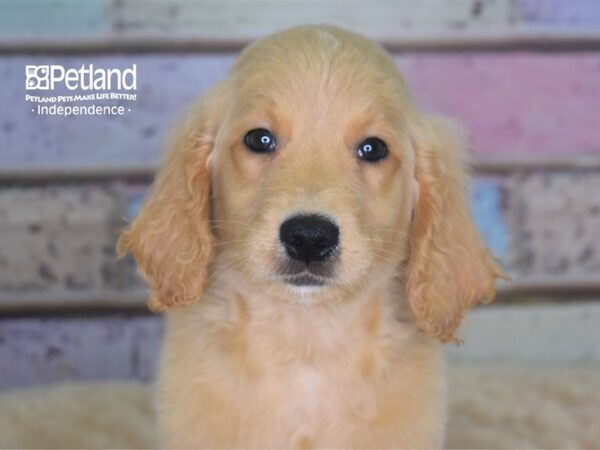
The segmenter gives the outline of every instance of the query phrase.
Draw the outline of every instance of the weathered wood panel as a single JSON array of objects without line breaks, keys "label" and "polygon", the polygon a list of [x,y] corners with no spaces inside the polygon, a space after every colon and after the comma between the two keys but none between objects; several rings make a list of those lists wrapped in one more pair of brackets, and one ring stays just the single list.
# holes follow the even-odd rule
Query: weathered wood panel
[{"label": "weathered wood panel", "polygon": [[[217,80],[224,77],[234,58],[231,54],[207,55],[135,55],[108,57],[11,57],[0,60],[0,71],[3,75],[3,88],[0,92],[0,104],[12,106],[0,108],[0,166],[5,171],[12,167],[44,168],[153,166],[157,163],[166,131],[182,112],[185,105],[196,98]],[[596,132],[600,115],[600,53],[528,54],[469,53],[465,54],[418,54],[397,56],[396,61],[405,74],[417,102],[425,109],[454,117],[472,133],[475,152],[480,156],[507,160],[525,158],[600,156],[600,147]],[[138,100],[132,104],[130,113],[121,117],[54,117],[33,115],[30,103],[25,102],[24,79],[24,64],[40,64],[49,62],[61,63],[72,68],[91,63],[99,67],[126,67],[136,62],[138,69]]]},{"label": "weathered wood panel", "polygon": [[504,211],[505,198],[507,194],[503,186],[503,179],[487,177],[474,179],[471,188],[471,211],[474,219],[486,243],[496,258],[506,265],[509,260],[509,251],[510,233]]},{"label": "weathered wood panel", "polygon": [[600,281],[600,190],[600,178],[597,172],[580,172],[578,173],[543,173],[513,176],[506,182],[509,193],[507,219],[512,233],[510,266],[523,277],[544,275],[558,277],[576,274],[587,274]]},{"label": "weathered wood panel", "polygon": [[[118,262],[113,252],[117,230],[136,215],[148,191],[148,183],[102,182],[79,184],[60,184],[0,189],[0,268],[0,309],[67,306],[113,308],[142,307],[146,299],[145,287],[137,275],[131,258]],[[541,292],[546,284],[546,294],[560,291],[562,282],[572,290],[579,285],[589,293],[594,289],[593,280],[599,280],[600,268],[600,206],[594,193],[600,190],[598,171],[577,172],[537,172],[500,177],[475,177],[471,192],[471,208],[475,220],[488,246],[514,278],[514,283],[501,287],[501,291],[513,294],[520,292]]]},{"label": "weathered wood panel", "polygon": [[114,315],[96,318],[59,317],[42,319],[29,318],[0,320],[0,388],[26,386],[71,381],[117,379],[134,379],[148,381],[153,376],[158,346],[162,335],[162,318],[158,316],[120,316]]},{"label": "weathered wood panel", "polygon": [[[148,191],[148,183],[108,181],[102,182],[41,184],[24,187],[0,187],[0,234],[3,238],[0,247],[0,309],[69,306],[127,307],[144,305],[146,298],[144,285],[136,274],[131,257],[119,262],[115,255],[115,244],[117,231],[136,216]],[[504,220],[502,180],[493,178],[474,179],[471,199],[473,214],[485,238],[496,256],[506,263],[509,233]]]},{"label": "weathered wood panel", "polygon": [[117,3],[113,11],[115,23],[122,32],[158,31],[163,32],[192,33],[196,36],[210,40],[249,40],[258,38],[275,31],[299,25],[329,23],[345,27],[381,40],[402,32],[419,31],[467,30],[507,26],[511,18],[511,3],[506,0],[421,0],[417,2],[410,0],[379,1],[357,0],[290,0],[283,2],[276,0],[230,0],[225,2],[218,0],[193,1],[187,0],[124,0]]},{"label": "weathered wood panel", "polygon": [[395,48],[427,50],[432,49],[557,48],[600,47],[600,8],[595,0],[329,0],[324,2],[316,0],[175,0],[4,0],[2,4],[3,14],[0,18],[0,51],[9,53],[47,50],[57,52],[66,49],[93,53],[98,50],[107,51],[174,50],[237,49],[252,40],[281,29],[302,24],[332,23],[364,34]]},{"label": "weathered wood panel", "polygon": [[7,297],[17,299],[26,293],[37,292],[50,297],[70,293],[75,296],[84,292],[122,289],[133,286],[135,278],[133,265],[128,261],[117,262],[115,255],[115,230],[124,224],[122,218],[126,213],[125,199],[116,184],[89,183],[82,185],[42,186],[21,188],[11,187],[0,189],[0,235],[2,239],[0,246],[0,299]]},{"label": "weathered wood panel", "polygon": [[600,326],[600,306],[599,302],[575,303],[566,301],[560,304],[544,304],[505,306],[485,305],[470,312],[458,334],[465,342],[463,346],[445,346],[448,359],[484,363],[495,363],[508,361],[541,364],[600,364]]},{"label": "weathered wood panel", "polygon": [[109,8],[113,0],[3,0],[1,4],[0,25],[0,39],[4,37],[37,37],[41,39],[59,35],[63,37],[101,36],[107,33],[111,27],[109,19]]},{"label": "weathered wood panel", "polygon": [[508,158],[537,157],[584,154],[600,155],[600,146],[595,129],[600,122],[600,63],[600,53],[545,53],[541,54],[525,53],[471,53],[457,54],[418,55],[397,58],[399,65],[403,69],[417,101],[427,109],[448,115],[463,123],[472,134],[476,153],[485,157]]},{"label": "weathered wood panel", "polygon": [[384,38],[402,32],[474,30],[492,27],[503,27],[509,24],[513,8],[510,0],[419,0],[382,0],[375,2],[367,0],[285,0],[163,0],[4,0],[2,4],[3,15],[0,21],[0,35],[51,37],[58,35],[104,35],[110,30],[115,37],[139,33],[172,34],[192,34],[200,39],[230,41],[254,39],[284,28],[305,24],[333,23],[376,37]]},{"label": "weathered wood panel", "polygon": [[[71,317],[0,319],[0,389],[73,381],[119,379],[149,380],[153,378],[156,359],[163,332],[163,318],[159,316],[136,316],[108,315],[94,318]],[[596,326],[600,318],[600,306],[593,303],[578,304],[517,306],[483,306],[472,311],[458,334],[466,341],[461,347],[446,346],[447,357],[452,361],[466,361],[483,363],[505,361],[535,363],[572,364],[596,364],[600,362],[600,349],[596,344],[600,339],[600,329]]]},{"label": "weathered wood panel", "polygon": [[536,26],[550,28],[555,28],[588,29],[597,30],[600,25],[600,3],[596,0],[519,0],[517,6],[520,8],[516,11],[523,26]]},{"label": "weathered wood panel", "polygon": [[[12,106],[0,108],[0,165],[3,169],[14,166],[66,168],[76,166],[94,167],[107,165],[121,167],[126,166],[155,165],[160,157],[160,150],[166,131],[182,112],[186,105],[224,75],[233,58],[229,55],[194,56],[190,55],[137,55],[108,57],[33,57],[23,56],[0,59],[0,71],[3,75],[4,88],[0,92],[0,104]],[[96,67],[111,68],[125,68],[137,63],[137,101],[126,104],[133,110],[123,116],[77,116],[65,117],[36,115],[31,111],[32,103],[25,101],[25,64],[50,64],[79,68],[82,64],[92,64]]]}]

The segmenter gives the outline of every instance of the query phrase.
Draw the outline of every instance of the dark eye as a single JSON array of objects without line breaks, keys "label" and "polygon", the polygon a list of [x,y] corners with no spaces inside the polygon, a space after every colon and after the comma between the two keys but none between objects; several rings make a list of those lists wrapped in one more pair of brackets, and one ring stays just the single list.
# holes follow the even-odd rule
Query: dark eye
[{"label": "dark eye", "polygon": [[385,158],[388,153],[388,149],[385,143],[380,139],[375,137],[371,137],[364,140],[359,146],[357,150],[358,157],[363,160],[369,162],[376,162]]},{"label": "dark eye", "polygon": [[246,134],[244,138],[244,142],[248,149],[254,152],[259,153],[269,153],[275,150],[276,142],[274,137],[271,132],[265,129],[259,128],[251,130]]}]

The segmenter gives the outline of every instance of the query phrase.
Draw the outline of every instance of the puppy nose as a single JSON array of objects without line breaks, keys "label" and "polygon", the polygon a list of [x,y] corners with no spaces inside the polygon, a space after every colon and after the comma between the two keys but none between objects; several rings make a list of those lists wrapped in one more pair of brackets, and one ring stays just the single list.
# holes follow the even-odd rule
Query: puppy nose
[{"label": "puppy nose", "polygon": [[296,260],[304,262],[308,265],[311,262],[321,262],[331,255],[339,243],[339,229],[336,224],[322,216],[316,215],[299,215],[287,219],[280,227],[280,240],[283,244],[289,257]]}]

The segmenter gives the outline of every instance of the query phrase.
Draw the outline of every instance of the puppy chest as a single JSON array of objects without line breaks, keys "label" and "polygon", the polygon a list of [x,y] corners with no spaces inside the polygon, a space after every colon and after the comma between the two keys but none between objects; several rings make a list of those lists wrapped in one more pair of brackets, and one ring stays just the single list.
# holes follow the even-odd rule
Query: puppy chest
[{"label": "puppy chest", "polygon": [[283,439],[290,439],[289,445],[296,447],[309,447],[319,442],[332,429],[339,428],[339,424],[347,424],[349,420],[364,419],[361,415],[374,410],[374,398],[371,391],[361,383],[351,383],[343,375],[335,377],[325,370],[316,367],[301,365],[295,365],[275,376],[267,377],[258,391],[257,402],[265,402],[258,408],[268,411],[273,423],[280,427]]},{"label": "puppy chest", "polygon": [[334,393],[330,382],[326,379],[325,375],[314,368],[310,367],[298,367],[288,370],[288,382],[283,381],[283,386],[287,385],[286,391],[289,396],[291,411],[297,414],[313,415],[318,412],[320,403],[326,400],[327,395],[333,397]]}]

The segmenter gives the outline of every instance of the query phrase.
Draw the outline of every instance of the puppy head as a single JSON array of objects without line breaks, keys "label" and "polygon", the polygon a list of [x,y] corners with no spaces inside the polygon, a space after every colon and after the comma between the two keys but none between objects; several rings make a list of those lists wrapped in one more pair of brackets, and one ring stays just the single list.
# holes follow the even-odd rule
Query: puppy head
[{"label": "puppy head", "polygon": [[368,40],[332,27],[303,27],[276,34],[248,47],[235,65],[229,77],[194,108],[177,134],[169,156],[160,172],[153,191],[135,222],[121,235],[119,250],[133,252],[152,288],[155,308],[192,302],[200,299],[209,272],[211,281],[226,276],[230,285],[281,299],[311,303],[338,301],[394,277],[404,281],[417,324],[426,332],[441,339],[451,339],[465,309],[482,297],[492,297],[494,276],[500,273],[478,236],[470,218],[465,198],[462,148],[455,131],[438,121],[417,114],[400,74],[384,51]]}]

